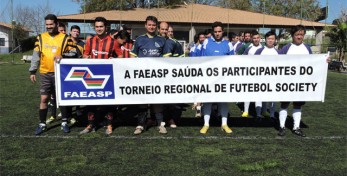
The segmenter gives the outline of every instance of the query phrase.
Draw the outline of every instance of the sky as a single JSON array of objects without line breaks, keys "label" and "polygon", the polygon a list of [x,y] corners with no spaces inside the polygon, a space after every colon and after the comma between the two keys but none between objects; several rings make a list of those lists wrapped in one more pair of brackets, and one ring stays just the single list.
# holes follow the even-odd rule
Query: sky
[{"label": "sky", "polygon": [[[77,0],[13,0],[13,8],[15,9],[18,4],[20,4],[23,6],[31,6],[36,7],[42,3],[47,4],[47,2],[55,14],[59,15],[78,14],[80,11],[80,4],[75,1]],[[340,13],[341,9],[346,9],[347,11],[347,0],[317,0],[320,2],[320,6],[324,8],[328,2],[329,7],[329,11],[328,18],[326,22],[331,24],[334,19],[338,18]],[[11,6],[10,4],[11,0],[0,0],[0,22],[5,22],[9,23],[11,18],[10,12]],[[325,20],[324,20],[320,22],[325,22]],[[83,0],[81,0],[82,3]]]}]

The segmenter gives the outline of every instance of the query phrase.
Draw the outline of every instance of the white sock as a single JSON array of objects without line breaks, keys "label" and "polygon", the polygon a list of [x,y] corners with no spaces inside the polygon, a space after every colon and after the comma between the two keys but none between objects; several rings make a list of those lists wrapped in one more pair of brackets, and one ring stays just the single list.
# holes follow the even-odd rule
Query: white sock
[{"label": "white sock", "polygon": [[196,109],[196,110],[200,111],[201,110],[201,106],[197,106]]},{"label": "white sock", "polygon": [[279,113],[279,115],[280,127],[283,128],[285,127],[285,124],[287,116],[287,109],[281,109]]},{"label": "white sock", "polygon": [[210,116],[211,115],[204,115],[204,126],[209,126]]},{"label": "white sock", "polygon": [[244,112],[248,112],[249,110],[250,102],[244,102]]},{"label": "white sock", "polygon": [[227,117],[222,117],[222,126],[225,125],[227,125]]},{"label": "white sock", "polygon": [[62,122],[61,125],[63,126],[67,125],[67,122]]},{"label": "white sock", "polygon": [[43,123],[39,123],[40,126],[45,126],[47,125]]},{"label": "white sock", "polygon": [[293,109],[293,116],[294,124],[293,128],[294,130],[300,128],[301,116],[301,109]]}]

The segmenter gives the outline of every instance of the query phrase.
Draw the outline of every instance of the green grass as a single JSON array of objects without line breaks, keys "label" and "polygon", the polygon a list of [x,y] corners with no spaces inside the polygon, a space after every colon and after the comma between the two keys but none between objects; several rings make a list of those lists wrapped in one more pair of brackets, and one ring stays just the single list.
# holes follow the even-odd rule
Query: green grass
[{"label": "green grass", "polygon": [[103,128],[92,134],[79,136],[78,132],[84,128],[83,124],[75,126],[69,134],[63,134],[59,126],[59,122],[53,124],[53,128],[39,137],[34,137],[34,131],[38,123],[38,113],[39,97],[38,84],[32,84],[29,80],[28,65],[20,62],[21,54],[16,55],[15,64],[11,64],[12,57],[7,55],[0,55],[0,62],[9,62],[0,66],[0,175],[238,175],[347,175],[347,145],[346,141],[347,123],[347,74],[329,72],[328,77],[325,102],[308,102],[303,108],[303,118],[304,130],[308,137],[302,138],[295,136],[288,129],[285,138],[277,137],[277,131],[267,123],[259,126],[252,123],[252,118],[246,119],[241,119],[239,110],[232,102],[230,106],[232,135],[227,135],[221,131],[216,120],[207,135],[200,135],[199,130],[202,124],[201,119],[192,118],[194,112],[188,109],[183,115],[183,125],[176,129],[168,129],[168,135],[160,135],[155,128],[151,128],[140,136],[132,136],[135,126],[133,118],[129,118],[129,124],[118,126],[111,137],[105,137]]}]

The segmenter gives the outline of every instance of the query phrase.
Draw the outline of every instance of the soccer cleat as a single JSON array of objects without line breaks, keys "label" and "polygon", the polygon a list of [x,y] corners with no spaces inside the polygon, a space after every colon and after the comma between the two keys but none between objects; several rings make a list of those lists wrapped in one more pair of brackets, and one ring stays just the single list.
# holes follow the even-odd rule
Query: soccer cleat
[{"label": "soccer cleat", "polygon": [[170,128],[177,128],[177,126],[172,118],[169,122],[170,126]]},{"label": "soccer cleat", "polygon": [[298,129],[293,129],[293,131],[292,132],[297,135],[302,137],[306,137],[306,136],[300,128],[296,128]]},{"label": "soccer cleat", "polygon": [[71,118],[70,121],[69,121],[71,125],[75,124],[77,121],[75,118]]},{"label": "soccer cleat", "polygon": [[68,122],[62,122],[61,127],[61,128],[64,132],[65,133],[69,133],[70,131],[70,129],[67,123]]},{"label": "soccer cleat", "polygon": [[159,133],[162,134],[167,134],[167,131],[164,125],[160,125],[159,127],[158,125]]},{"label": "soccer cleat", "polygon": [[243,117],[247,118],[249,115],[249,113],[247,112],[243,112],[241,116],[242,117]]},{"label": "soccer cleat", "polygon": [[45,124],[41,123],[40,123],[36,130],[35,135],[39,135],[46,131],[47,129]]},{"label": "soccer cleat", "polygon": [[80,134],[86,134],[92,132],[96,131],[95,130],[92,126],[93,125],[88,125],[85,129],[80,132]]},{"label": "soccer cleat", "polygon": [[112,125],[108,125],[105,133],[107,135],[111,135],[112,133]]},{"label": "soccer cleat", "polygon": [[229,134],[233,132],[232,131],[228,126],[229,125],[222,125],[221,127],[222,131],[224,131]]},{"label": "soccer cleat", "polygon": [[203,127],[200,131],[201,134],[206,134],[209,128],[209,126],[203,126]]},{"label": "soccer cleat", "polygon": [[46,120],[46,124],[49,124],[55,121],[57,119],[52,116],[50,118]]},{"label": "soccer cleat", "polygon": [[134,132],[135,135],[141,134],[143,132],[144,128],[145,127],[139,126],[137,126]]},{"label": "soccer cleat", "polygon": [[61,117],[62,117],[62,113],[60,113],[56,116]]},{"label": "soccer cleat", "polygon": [[285,136],[285,127],[281,128],[281,126],[278,133],[279,136]]}]

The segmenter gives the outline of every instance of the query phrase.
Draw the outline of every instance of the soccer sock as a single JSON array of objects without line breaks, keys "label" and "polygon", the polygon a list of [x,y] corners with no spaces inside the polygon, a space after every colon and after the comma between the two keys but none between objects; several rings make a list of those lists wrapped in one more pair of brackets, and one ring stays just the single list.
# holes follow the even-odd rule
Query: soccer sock
[{"label": "soccer sock", "polygon": [[250,102],[244,102],[244,112],[248,112],[249,110]]},{"label": "soccer sock", "polygon": [[113,118],[113,114],[112,113],[108,113],[106,116],[107,120],[107,125],[112,125]]},{"label": "soccer sock", "polygon": [[48,110],[49,109],[40,109],[39,112],[39,117],[40,123],[41,123],[45,124],[46,122],[46,118]]},{"label": "soccer sock", "polygon": [[271,102],[270,105],[270,117],[274,118],[275,117],[276,103],[275,102]]},{"label": "soccer sock", "polygon": [[256,111],[257,117],[261,117],[261,111],[262,107],[260,106],[256,106]]},{"label": "soccer sock", "polygon": [[209,126],[210,116],[211,115],[204,115],[204,126]]},{"label": "soccer sock", "polygon": [[88,118],[89,126],[90,124],[93,128],[94,126],[94,113],[93,112],[89,112],[88,114]]},{"label": "soccer sock", "polygon": [[301,116],[301,109],[293,109],[293,116],[294,124],[293,128],[294,130],[300,128]]},{"label": "soccer sock", "polygon": [[222,117],[222,126],[225,125],[227,125],[227,117]]},{"label": "soccer sock", "polygon": [[287,109],[281,109],[279,113],[279,115],[280,127],[283,128],[285,127],[285,124],[287,116]]}]

